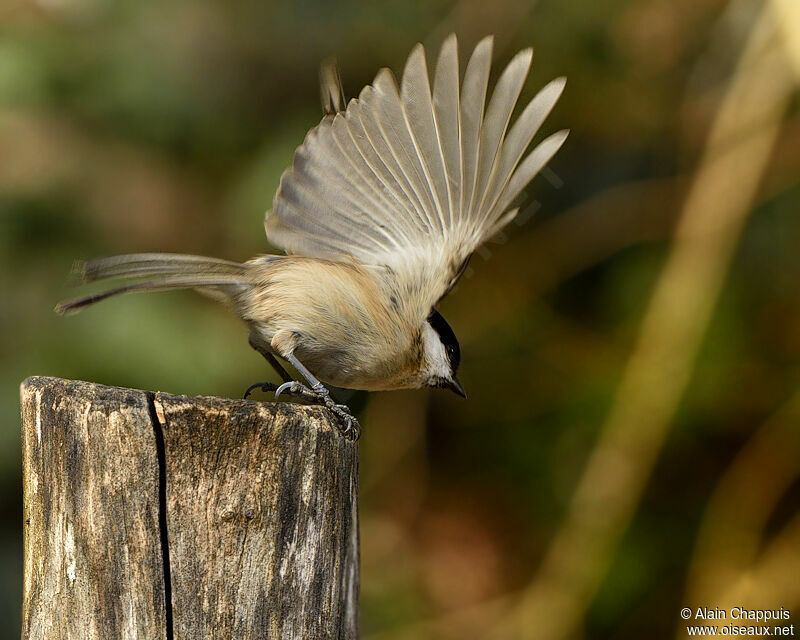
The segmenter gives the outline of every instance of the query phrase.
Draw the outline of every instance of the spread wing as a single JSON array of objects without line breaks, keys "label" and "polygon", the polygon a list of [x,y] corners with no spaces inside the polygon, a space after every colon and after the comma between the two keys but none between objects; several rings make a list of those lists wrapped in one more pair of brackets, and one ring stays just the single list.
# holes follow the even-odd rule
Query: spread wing
[{"label": "spread wing", "polygon": [[[561,146],[568,132],[556,132],[526,153],[532,139],[564,89],[563,77],[550,82],[529,102],[509,129],[510,120],[531,64],[532,49],[518,53],[502,73],[486,105],[492,46],[491,36],[481,41],[473,51],[460,84],[456,37],[452,34],[441,47],[431,88],[423,45],[417,45],[409,55],[399,88],[389,70],[385,69],[342,111],[332,114],[334,100],[327,100],[327,114],[296,151],[292,166],[284,172],[265,226],[269,241],[289,253],[339,260],[352,258],[388,273],[387,279],[405,301],[414,300],[414,312],[425,318],[433,306],[452,288],[472,252],[515,217],[514,200]],[[323,96],[337,94],[333,87],[331,72],[323,72]]]}]

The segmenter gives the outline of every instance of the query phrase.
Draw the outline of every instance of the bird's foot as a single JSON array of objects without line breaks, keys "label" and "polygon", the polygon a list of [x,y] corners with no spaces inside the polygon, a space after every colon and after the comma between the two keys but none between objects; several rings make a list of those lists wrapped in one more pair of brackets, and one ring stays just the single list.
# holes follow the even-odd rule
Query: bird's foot
[{"label": "bird's foot", "polygon": [[330,410],[337,417],[338,427],[343,436],[352,441],[358,440],[361,432],[360,424],[346,405],[336,403],[325,386],[321,384],[314,385],[310,388],[298,381],[290,381],[274,387],[274,398],[277,399],[281,394],[285,393],[309,403],[324,406]]},{"label": "bird's foot", "polygon": [[277,400],[282,394],[286,394],[309,404],[325,404],[327,395],[296,381],[290,381],[279,385],[275,385],[272,389],[274,392],[274,399]]},{"label": "bird's foot", "polygon": [[358,440],[361,433],[360,424],[346,405],[335,403],[328,390],[322,385],[310,387],[296,381],[291,381],[279,385],[272,382],[258,382],[249,386],[244,395],[245,400],[256,389],[266,392],[274,392],[274,400],[284,394],[291,396],[308,404],[324,406],[330,410],[337,417],[337,426],[341,434],[346,438],[352,441]]},{"label": "bird's foot", "polygon": [[361,433],[361,428],[359,422],[353,415],[347,405],[334,403],[326,406],[337,416],[339,431],[344,437],[353,442],[357,441],[360,437]]},{"label": "bird's foot", "polygon": [[274,392],[276,401],[280,395],[285,394],[289,395],[308,404],[325,404],[324,395],[313,391],[304,385],[298,382],[291,381],[280,385],[272,382],[258,382],[250,385],[243,396],[246,400],[255,389],[259,389],[264,392]]}]

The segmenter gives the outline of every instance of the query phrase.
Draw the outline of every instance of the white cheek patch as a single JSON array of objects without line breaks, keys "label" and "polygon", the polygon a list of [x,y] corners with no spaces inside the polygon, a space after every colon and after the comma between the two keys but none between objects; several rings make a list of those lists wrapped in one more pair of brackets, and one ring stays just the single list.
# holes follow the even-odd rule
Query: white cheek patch
[{"label": "white cheek patch", "polygon": [[426,322],[424,332],[424,342],[426,366],[426,371],[429,376],[448,378],[450,375],[450,363],[444,346],[435,330]]}]

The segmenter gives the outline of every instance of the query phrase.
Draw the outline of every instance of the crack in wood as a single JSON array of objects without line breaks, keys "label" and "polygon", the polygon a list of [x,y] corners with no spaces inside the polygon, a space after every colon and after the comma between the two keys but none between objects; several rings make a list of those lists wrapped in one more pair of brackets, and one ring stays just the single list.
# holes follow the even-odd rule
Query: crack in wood
[{"label": "crack in wood", "polygon": [[174,640],[172,588],[171,581],[171,570],[167,518],[167,472],[165,439],[163,430],[167,422],[162,410],[158,411],[154,392],[145,392],[150,417],[155,437],[158,468],[158,516],[159,532],[163,565],[163,576],[165,611],[166,629],[166,640]]}]

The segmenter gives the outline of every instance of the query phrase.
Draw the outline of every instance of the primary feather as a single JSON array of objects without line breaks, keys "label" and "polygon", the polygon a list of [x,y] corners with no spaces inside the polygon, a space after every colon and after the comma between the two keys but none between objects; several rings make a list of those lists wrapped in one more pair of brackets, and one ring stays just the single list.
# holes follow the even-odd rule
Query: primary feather
[{"label": "primary feather", "polygon": [[[563,77],[552,82],[533,98],[510,128],[511,118],[530,67],[533,52],[529,48],[516,55],[505,69],[486,105],[493,39],[484,38],[473,51],[460,84],[456,36],[450,36],[442,46],[431,85],[423,45],[412,49],[399,84],[386,68],[341,112],[340,100],[326,100],[327,115],[297,150],[291,167],[284,173],[265,225],[269,240],[289,253],[334,260],[354,260],[381,271],[387,286],[399,292],[417,294],[400,296],[410,317],[426,318],[431,309],[452,287],[473,251],[510,221],[516,213],[512,203],[564,142],[566,130],[552,135],[525,155],[530,143],[564,88]],[[338,96],[334,70],[325,72],[323,96]]]}]

